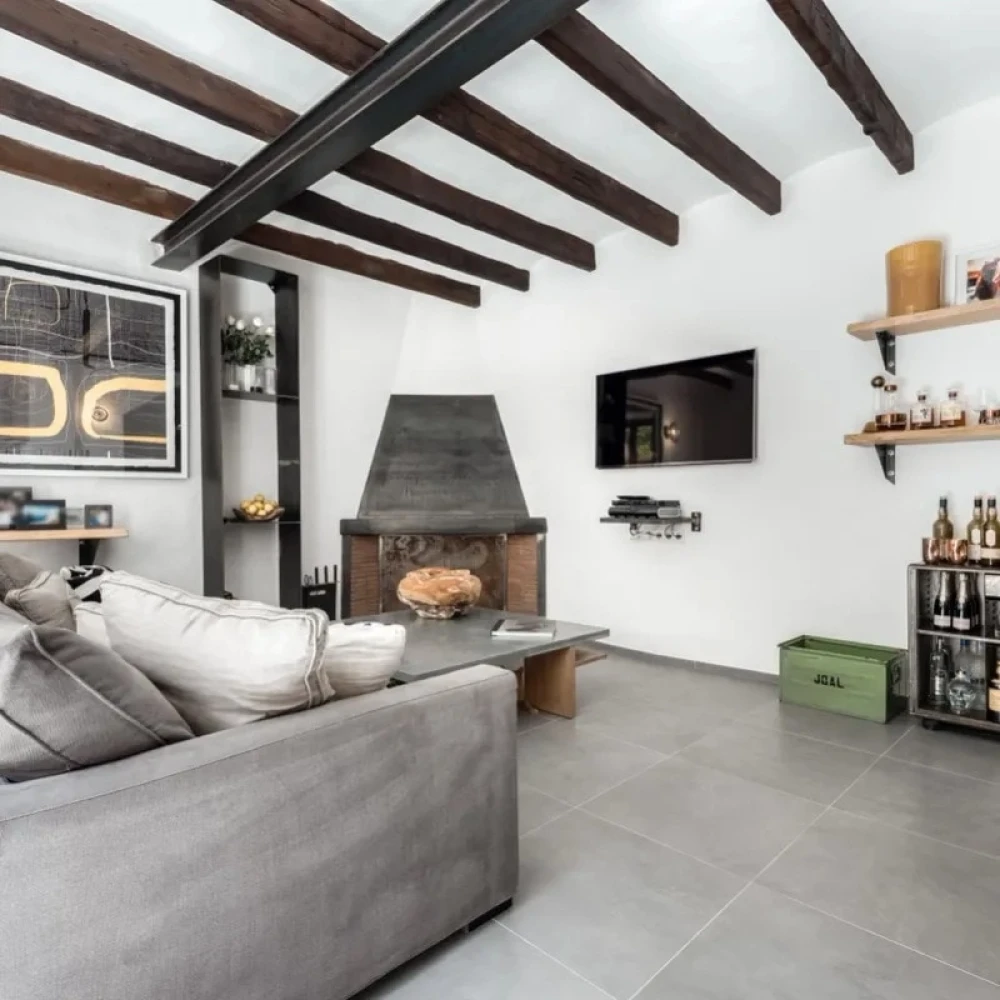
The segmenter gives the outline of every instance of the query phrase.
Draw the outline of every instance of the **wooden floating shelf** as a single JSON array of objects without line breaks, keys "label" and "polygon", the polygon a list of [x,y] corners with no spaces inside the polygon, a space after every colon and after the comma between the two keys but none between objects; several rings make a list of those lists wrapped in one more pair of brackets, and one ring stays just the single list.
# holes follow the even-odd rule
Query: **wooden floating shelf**
[{"label": "wooden floating shelf", "polygon": [[880,331],[899,336],[921,333],[1000,320],[1000,299],[991,300],[947,307],[935,310],[907,315],[889,317],[850,324],[847,329],[850,335],[865,341],[874,341]]},{"label": "wooden floating shelf", "polygon": [[973,425],[963,427],[900,431],[857,433],[844,436],[844,444],[867,447],[951,443],[993,440],[1000,440],[1000,425]]},{"label": "wooden floating shelf", "polygon": [[75,541],[94,541],[129,537],[128,529],[111,527],[98,529],[69,528],[65,529],[9,530],[0,535],[0,543],[7,542]]}]

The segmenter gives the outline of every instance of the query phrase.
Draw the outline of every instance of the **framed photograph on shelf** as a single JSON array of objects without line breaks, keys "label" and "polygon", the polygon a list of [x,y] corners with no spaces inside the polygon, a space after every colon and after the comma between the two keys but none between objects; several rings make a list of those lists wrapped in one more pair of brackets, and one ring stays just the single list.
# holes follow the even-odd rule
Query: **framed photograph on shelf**
[{"label": "framed photograph on shelf", "polygon": [[984,300],[988,300],[1000,297],[1000,243],[961,252],[955,258],[955,304],[959,305]]},{"label": "framed photograph on shelf", "polygon": [[66,505],[64,500],[51,500],[29,499],[22,504],[16,516],[16,528],[23,530],[57,530],[66,528]]},{"label": "framed photograph on shelf", "polygon": [[0,487],[0,531],[14,529],[17,524],[17,515],[24,503],[32,499],[32,489],[28,487],[20,487],[10,488]]},{"label": "framed photograph on shelf", "polygon": [[187,476],[187,291],[133,281],[7,255],[0,256],[0,473],[161,477]]},{"label": "framed photograph on shelf", "polygon": [[109,528],[113,527],[113,505],[91,505],[87,504],[84,509],[84,527],[90,529],[96,529]]}]

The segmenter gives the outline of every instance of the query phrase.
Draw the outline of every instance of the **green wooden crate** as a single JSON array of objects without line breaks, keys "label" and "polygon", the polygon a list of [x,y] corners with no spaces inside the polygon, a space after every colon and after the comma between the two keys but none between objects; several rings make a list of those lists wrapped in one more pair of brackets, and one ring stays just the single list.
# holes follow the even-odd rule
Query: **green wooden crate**
[{"label": "green wooden crate", "polygon": [[886,723],[905,708],[905,650],[804,635],[780,644],[780,697],[782,701],[878,722]]}]

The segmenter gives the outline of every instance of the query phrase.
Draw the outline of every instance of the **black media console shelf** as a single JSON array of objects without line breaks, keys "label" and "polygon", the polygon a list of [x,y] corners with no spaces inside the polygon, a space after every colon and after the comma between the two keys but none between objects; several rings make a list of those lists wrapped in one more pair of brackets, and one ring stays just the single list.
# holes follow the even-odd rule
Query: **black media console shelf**
[{"label": "black media console shelf", "polygon": [[[202,265],[199,274],[201,347],[204,586],[206,595],[221,596],[225,593],[224,566],[224,524],[243,523],[223,516],[226,505],[223,480],[222,398],[276,404],[278,498],[286,513],[279,521],[256,524],[276,527],[278,540],[280,605],[288,609],[302,606],[301,465],[299,385],[299,276],[221,254]],[[223,274],[268,285],[275,297],[275,358],[278,393],[273,396],[224,390],[222,380],[221,332],[225,317],[222,292]]]},{"label": "black media console shelf", "polygon": [[683,516],[664,518],[650,516],[646,517],[601,517],[600,524],[626,524],[630,526],[630,535],[635,538],[644,535],[652,537],[681,538],[676,529],[681,526],[690,524],[692,533],[700,533],[702,529],[702,512],[692,512],[691,516]]}]

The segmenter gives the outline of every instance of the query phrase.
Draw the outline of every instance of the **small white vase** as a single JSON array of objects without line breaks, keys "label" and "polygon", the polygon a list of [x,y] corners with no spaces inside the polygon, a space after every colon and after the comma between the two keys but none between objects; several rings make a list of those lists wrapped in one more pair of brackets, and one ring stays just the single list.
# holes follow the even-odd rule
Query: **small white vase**
[{"label": "small white vase", "polygon": [[239,368],[239,380],[240,390],[244,392],[252,392],[256,387],[257,370],[255,365],[241,365]]}]

